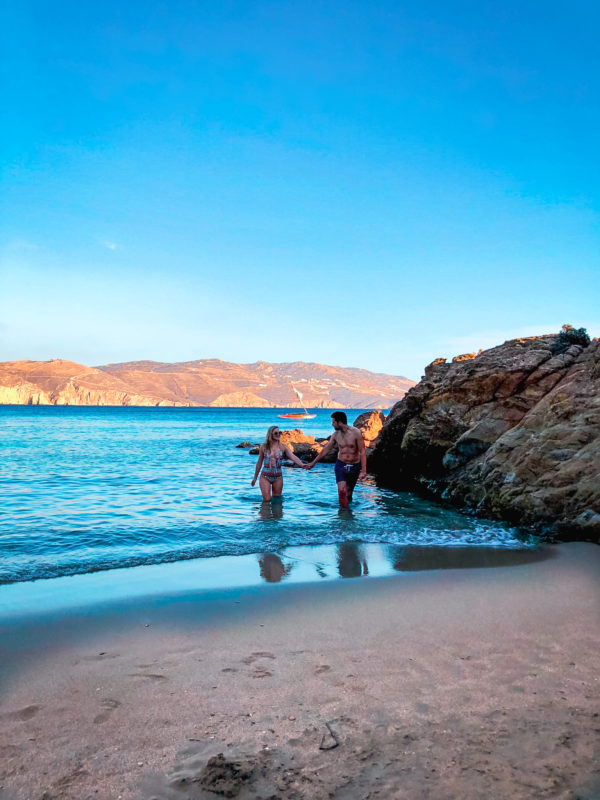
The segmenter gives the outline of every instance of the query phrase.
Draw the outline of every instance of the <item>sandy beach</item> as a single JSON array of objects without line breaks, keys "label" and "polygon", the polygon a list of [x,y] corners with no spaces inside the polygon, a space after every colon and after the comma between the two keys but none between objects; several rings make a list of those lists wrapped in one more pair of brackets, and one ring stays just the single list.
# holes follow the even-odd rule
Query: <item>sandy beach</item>
[{"label": "sandy beach", "polygon": [[116,603],[18,615],[2,622],[2,694],[0,702],[1,800],[200,798],[400,798],[442,800],[450,798],[552,798],[592,800],[600,794],[600,677],[596,666],[600,642],[600,548],[580,543],[547,548],[541,560],[516,566],[415,571],[397,575],[313,583],[261,585],[162,596],[158,584],[155,595]]}]

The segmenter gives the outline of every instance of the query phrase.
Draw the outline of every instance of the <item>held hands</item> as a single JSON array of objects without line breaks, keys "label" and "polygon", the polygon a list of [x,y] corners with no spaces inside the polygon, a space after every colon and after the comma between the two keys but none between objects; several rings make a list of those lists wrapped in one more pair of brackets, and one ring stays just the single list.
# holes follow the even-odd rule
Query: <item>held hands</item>
[{"label": "held hands", "polygon": [[306,470],[311,470],[313,467],[315,462],[314,461],[309,463],[303,464],[302,468]]}]

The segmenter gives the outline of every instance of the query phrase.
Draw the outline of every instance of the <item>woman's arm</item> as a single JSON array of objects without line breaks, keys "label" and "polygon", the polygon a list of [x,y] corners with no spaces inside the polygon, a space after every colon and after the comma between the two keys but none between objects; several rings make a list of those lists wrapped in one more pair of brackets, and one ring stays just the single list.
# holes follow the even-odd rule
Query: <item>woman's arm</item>
[{"label": "woman's arm", "polygon": [[262,444],[259,448],[259,454],[256,465],[255,472],[254,476],[251,482],[251,486],[254,486],[256,482],[258,476],[264,459],[264,450]]},{"label": "woman's arm", "polygon": [[297,465],[303,467],[305,463],[296,456],[288,445],[283,445],[283,451],[284,455],[291,460]]}]

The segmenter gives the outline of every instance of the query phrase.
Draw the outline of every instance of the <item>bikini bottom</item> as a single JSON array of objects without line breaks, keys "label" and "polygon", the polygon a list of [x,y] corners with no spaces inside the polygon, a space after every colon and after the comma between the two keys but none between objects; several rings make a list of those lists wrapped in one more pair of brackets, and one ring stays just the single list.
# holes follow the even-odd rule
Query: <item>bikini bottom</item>
[{"label": "bikini bottom", "polygon": [[281,471],[276,472],[272,472],[262,471],[261,476],[265,478],[272,484],[283,477],[283,475]]}]

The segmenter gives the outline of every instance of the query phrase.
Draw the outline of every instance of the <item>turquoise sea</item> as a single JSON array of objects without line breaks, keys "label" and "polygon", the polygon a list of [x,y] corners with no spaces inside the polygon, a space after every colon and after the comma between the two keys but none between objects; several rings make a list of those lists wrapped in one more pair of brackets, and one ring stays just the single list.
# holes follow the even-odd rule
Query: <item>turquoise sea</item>
[{"label": "turquoise sea", "polygon": [[[256,457],[235,446],[244,440],[261,442],[269,424],[285,424],[275,409],[54,407],[0,406],[0,439],[3,453],[0,462],[0,582],[28,581],[143,564],[255,553],[276,555],[306,545],[336,545],[349,564],[359,564],[358,546],[381,545],[392,563],[402,548],[487,548],[519,550],[535,548],[539,542],[530,534],[503,524],[469,517],[409,494],[380,489],[371,477],[357,487],[352,512],[339,511],[332,465],[320,464],[310,473],[293,467],[284,468],[284,494],[281,503],[262,504],[258,487],[250,488]],[[330,410],[316,410],[317,417],[302,424],[305,433],[322,437],[330,434]],[[350,423],[361,412],[347,411]]]}]

